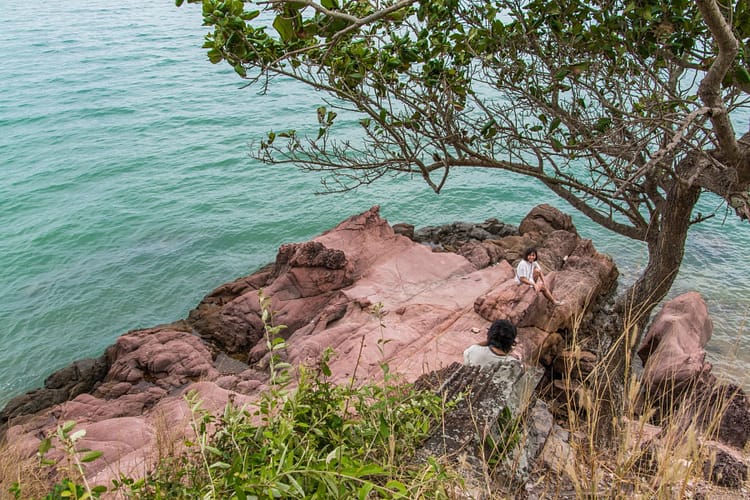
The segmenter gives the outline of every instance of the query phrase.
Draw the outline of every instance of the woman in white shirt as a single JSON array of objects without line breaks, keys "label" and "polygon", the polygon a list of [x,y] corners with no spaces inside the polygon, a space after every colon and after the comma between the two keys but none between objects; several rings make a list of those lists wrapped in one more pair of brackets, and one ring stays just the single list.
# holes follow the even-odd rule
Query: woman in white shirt
[{"label": "woman in white shirt", "polygon": [[541,268],[537,260],[537,250],[533,246],[525,251],[522,259],[517,266],[515,279],[521,285],[530,286],[537,293],[541,293],[556,306],[563,303],[555,299],[550,290],[547,288]]},{"label": "woman in white shirt", "polygon": [[465,350],[463,354],[464,358],[464,364],[471,366],[484,366],[501,362],[508,361],[518,363],[519,359],[511,352],[515,343],[517,333],[517,329],[510,321],[504,320],[496,320],[490,326],[487,333],[487,340],[481,343],[472,345]]}]

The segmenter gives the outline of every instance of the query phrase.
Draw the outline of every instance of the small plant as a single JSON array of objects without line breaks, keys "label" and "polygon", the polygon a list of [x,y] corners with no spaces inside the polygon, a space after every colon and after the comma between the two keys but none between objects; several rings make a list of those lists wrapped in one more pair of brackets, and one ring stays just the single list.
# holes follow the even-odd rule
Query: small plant
[{"label": "small plant", "polygon": [[506,459],[513,450],[518,446],[522,439],[521,422],[519,417],[514,417],[510,409],[507,406],[502,409],[497,418],[496,427],[489,432],[485,437],[484,441],[485,449],[485,459],[489,465],[494,467]]},{"label": "small plant", "polygon": [[[76,425],[76,421],[68,421],[58,427],[52,436],[48,436],[41,441],[37,455],[41,467],[57,467],[57,472],[65,476],[62,480],[53,486],[51,491],[43,498],[47,500],[69,499],[78,500],[85,500],[91,498],[99,498],[101,494],[108,490],[105,486],[90,486],[86,476],[83,464],[94,461],[101,456],[103,452],[77,448],[77,442],[85,436],[86,432],[82,429],[73,431]],[[10,489],[15,498],[25,498],[23,488],[20,482],[16,482]],[[55,460],[48,457],[51,450],[57,450],[62,452],[63,458]],[[59,464],[64,458],[65,466]],[[53,446],[53,440],[57,442],[57,447]]]}]

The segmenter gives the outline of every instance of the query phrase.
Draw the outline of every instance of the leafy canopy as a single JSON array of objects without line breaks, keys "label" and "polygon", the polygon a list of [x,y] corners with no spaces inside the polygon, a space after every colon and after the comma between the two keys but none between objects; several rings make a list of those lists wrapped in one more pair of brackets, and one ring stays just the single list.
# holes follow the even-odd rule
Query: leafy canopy
[{"label": "leafy canopy", "polygon": [[[204,44],[211,62],[227,61],[239,75],[268,90],[275,77],[289,77],[329,94],[328,105],[317,108],[318,134],[302,138],[296,131],[272,132],[261,142],[258,156],[269,162],[293,162],[306,169],[328,172],[327,190],[347,190],[389,174],[418,174],[438,193],[455,167],[497,168],[533,176],[595,221],[623,235],[646,241],[663,216],[663,201],[674,184],[688,174],[727,201],[742,217],[747,217],[747,167],[725,180],[679,168],[686,158],[697,154],[703,162],[738,168],[732,116],[746,106],[750,84],[750,6],[744,1],[722,4],[707,0],[580,0],[388,1],[384,2],[324,0],[244,2],[240,0],[202,0],[204,24],[212,28]],[[360,113],[361,143],[339,140],[329,132],[341,109]],[[736,46],[729,49],[729,65],[718,60],[727,58],[721,38],[705,19],[708,8],[716,8]],[[718,84],[704,86],[719,99],[709,103],[700,93],[700,84],[719,75]],[[706,153],[724,148],[730,145],[724,158]]]}]

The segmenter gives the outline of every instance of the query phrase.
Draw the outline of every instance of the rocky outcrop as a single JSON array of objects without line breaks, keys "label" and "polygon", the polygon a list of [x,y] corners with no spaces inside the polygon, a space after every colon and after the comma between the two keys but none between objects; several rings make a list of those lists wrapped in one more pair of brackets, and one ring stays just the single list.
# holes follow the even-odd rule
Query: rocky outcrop
[{"label": "rocky outcrop", "polygon": [[544,402],[536,398],[535,389],[543,374],[543,370],[535,367],[525,367],[515,358],[508,356],[501,362],[483,367],[455,364],[439,372],[434,372],[417,380],[416,387],[432,389],[447,401],[455,403],[455,408],[446,415],[442,424],[435,433],[427,439],[417,454],[417,458],[453,456],[455,463],[461,467],[468,483],[481,484],[486,462],[499,463],[496,474],[508,478],[514,483],[510,489],[517,489],[525,484],[552,427],[553,419]]},{"label": "rocky outcrop", "polygon": [[7,426],[10,420],[32,415],[49,407],[75,398],[79,395],[92,391],[97,384],[103,379],[108,369],[107,357],[103,355],[98,358],[85,359],[76,361],[70,365],[51,374],[45,381],[43,387],[11,399],[0,413],[0,428]]},{"label": "rocky outcrop", "polygon": [[640,404],[643,412],[653,408],[655,422],[660,424],[672,419],[686,430],[694,424],[707,440],[704,445],[708,456],[705,461],[704,470],[706,477],[723,486],[739,487],[747,478],[747,467],[740,454],[750,438],[750,402],[742,389],[732,384],[720,383],[711,372],[711,365],[705,359],[705,346],[711,337],[713,326],[706,303],[697,292],[689,292],[667,302],[653,321],[637,352],[644,364]]},{"label": "rocky outcrop", "polygon": [[705,346],[711,337],[713,325],[708,313],[708,307],[698,293],[690,292],[671,300],[665,304],[652,323],[638,350],[638,354],[644,365],[643,384],[651,388],[668,384],[677,389],[682,388],[694,381],[701,373],[710,371],[711,367],[705,360]]},{"label": "rocky outcrop", "polygon": [[[279,325],[288,345],[283,354],[293,366],[315,361],[328,347],[336,351],[329,363],[333,381],[376,380],[383,376],[382,363],[409,382],[462,361],[462,350],[482,339],[491,320],[509,316],[521,324],[515,354],[529,367],[538,362],[549,334],[570,325],[574,316],[582,316],[613,285],[617,272],[612,260],[596,252],[590,241],[579,238],[566,215],[543,205],[522,222],[523,234],[492,219],[477,225],[465,224],[414,232],[414,240],[395,232],[375,207],[349,219],[308,242],[282,245],[274,262],[251,275],[220,286],[203,299],[183,322],[124,333],[100,360],[81,362],[51,376],[43,391],[51,396],[40,403],[33,392],[11,402],[2,413],[6,437],[29,456],[37,450],[39,439],[65,420],[74,420],[88,433],[84,445],[104,452],[104,458],[90,464],[92,477],[103,482],[116,475],[142,473],[153,458],[156,436],[167,430],[177,438],[189,434],[187,393],[196,392],[207,410],[218,411],[228,402],[250,405],[267,386],[269,358],[259,292],[269,298],[273,324]],[[553,291],[566,299],[566,305],[552,311],[542,298],[532,300],[513,282],[513,267],[525,246],[538,245],[541,262],[547,266]],[[399,233],[411,234],[409,227],[401,226]]]}]

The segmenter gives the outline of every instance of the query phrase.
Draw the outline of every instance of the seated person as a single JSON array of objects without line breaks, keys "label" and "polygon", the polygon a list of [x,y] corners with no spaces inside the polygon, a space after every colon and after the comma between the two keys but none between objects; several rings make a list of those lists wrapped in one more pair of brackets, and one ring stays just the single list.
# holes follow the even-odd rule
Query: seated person
[{"label": "seated person", "polygon": [[518,361],[517,357],[510,354],[515,342],[517,331],[516,327],[508,320],[496,320],[490,326],[487,333],[487,341],[470,346],[463,352],[464,360],[464,364],[471,366],[484,366],[513,358],[514,360]]},{"label": "seated person", "polygon": [[537,293],[541,292],[547,299],[557,306],[563,303],[554,298],[550,290],[547,288],[541,268],[537,260],[537,248],[531,247],[524,252],[523,258],[517,266],[515,280],[521,285],[530,286]]}]

